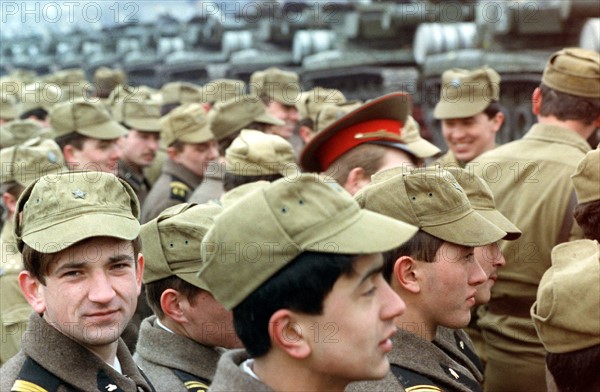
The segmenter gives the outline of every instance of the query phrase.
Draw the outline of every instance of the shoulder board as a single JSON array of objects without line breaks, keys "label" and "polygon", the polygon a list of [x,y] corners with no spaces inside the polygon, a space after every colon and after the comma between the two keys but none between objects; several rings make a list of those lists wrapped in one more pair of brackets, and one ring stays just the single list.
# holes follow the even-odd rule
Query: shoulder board
[{"label": "shoulder board", "polygon": [[170,181],[170,199],[177,200],[182,202],[186,202],[189,197],[191,193],[191,188],[183,182],[179,181]]},{"label": "shoulder board", "polygon": [[11,388],[11,392],[42,392],[55,391],[58,389],[62,382],[57,376],[51,373],[29,357],[27,357],[18,375],[17,379]]},{"label": "shoulder board", "polygon": [[394,375],[406,392],[442,392],[441,387],[436,386],[434,382],[428,378],[420,374],[393,364],[391,364],[391,370]]},{"label": "shoulder board", "polygon": [[97,386],[99,391],[116,392],[124,392],[103,370],[99,370],[97,377]]},{"label": "shoulder board", "polygon": [[195,376],[191,374],[178,369],[171,369],[176,376],[181,380],[188,391],[197,392],[205,392],[209,389],[210,381],[200,377]]}]

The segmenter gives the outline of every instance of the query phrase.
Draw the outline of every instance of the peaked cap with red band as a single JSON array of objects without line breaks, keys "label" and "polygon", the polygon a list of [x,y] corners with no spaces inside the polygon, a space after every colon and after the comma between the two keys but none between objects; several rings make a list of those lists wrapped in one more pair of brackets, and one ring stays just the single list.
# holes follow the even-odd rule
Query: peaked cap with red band
[{"label": "peaked cap with red band", "polygon": [[401,141],[401,132],[412,109],[412,101],[410,96],[403,92],[395,92],[377,98],[370,101],[344,116],[317,134],[303,149],[300,158],[300,164],[305,171],[312,172],[323,172],[339,157],[356,146],[366,143],[381,142],[389,141],[391,147]]}]

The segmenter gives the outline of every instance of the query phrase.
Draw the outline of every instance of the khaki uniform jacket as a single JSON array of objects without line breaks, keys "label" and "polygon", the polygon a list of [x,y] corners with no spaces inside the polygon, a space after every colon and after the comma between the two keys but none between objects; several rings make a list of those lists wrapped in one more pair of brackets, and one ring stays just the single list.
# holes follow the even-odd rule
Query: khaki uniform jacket
[{"label": "khaki uniform jacket", "polygon": [[273,389],[243,371],[239,365],[249,357],[244,349],[238,349],[236,350],[231,350],[223,354],[218,364],[217,371],[209,390],[211,392],[251,391],[254,392],[274,392]]},{"label": "khaki uniform jacket", "polygon": [[[492,298],[489,304],[479,312],[480,318],[478,322],[488,343],[514,354],[526,352],[543,354],[543,349],[529,315],[529,309],[534,302],[539,282],[544,273],[551,265],[551,250],[557,243],[565,217],[569,216],[568,223],[572,222],[571,200],[574,195],[574,189],[570,178],[578,163],[591,148],[585,140],[573,131],[562,127],[539,124],[535,124],[522,139],[506,144],[483,154],[467,166],[486,180],[493,192],[497,208],[524,233],[518,240],[501,242],[501,247],[507,264],[498,271],[498,278],[492,290]],[[570,239],[582,238],[581,229],[573,221]],[[498,311],[499,304],[503,304],[509,311]]]},{"label": "khaki uniform jacket", "polygon": [[132,188],[136,194],[141,206],[143,204],[151,188],[150,182],[144,177],[143,173],[137,172],[132,165],[127,163],[123,161],[118,161],[118,176],[122,179],[126,181]]},{"label": "khaki uniform jacket", "polygon": [[457,160],[452,151],[453,150],[449,150],[432,163],[430,166],[436,166],[434,165],[441,166],[442,168],[451,167],[458,167],[463,168],[467,165],[464,162]]},{"label": "khaki uniform jacket", "polygon": [[474,345],[466,331],[462,329],[454,329],[443,327],[438,327],[434,343],[456,361],[469,370],[474,379],[482,384],[484,379],[483,374],[484,369],[481,361],[476,352]]},{"label": "khaki uniform jacket", "polygon": [[168,159],[163,166],[161,174],[149,193],[142,207],[142,215],[141,222],[145,223],[155,218],[164,210],[169,207],[182,203],[187,202],[194,189],[202,182],[202,178],[193,173],[185,167]]},{"label": "khaki uniform jacket", "polygon": [[210,201],[219,200],[221,196],[225,193],[223,186],[223,179],[225,171],[225,165],[216,163],[209,166],[201,184],[194,190],[188,201],[190,203],[204,204]]},{"label": "khaki uniform jacket", "polygon": [[[21,380],[17,382],[18,378],[25,379],[50,391],[63,392],[80,391],[84,392],[95,391],[120,391],[131,392],[154,391],[137,367],[123,341],[119,339],[117,354],[123,373],[122,375],[103,361],[97,356],[50,325],[36,313],[32,313],[27,331],[23,338],[21,351],[0,369],[0,391],[10,391],[13,386],[28,386]],[[49,380],[50,385],[40,385]],[[28,368],[33,363],[36,367]],[[24,390],[38,390],[33,388]],[[25,375],[35,376],[30,378]]]},{"label": "khaki uniform jacket", "polygon": [[475,380],[468,369],[464,367],[449,356],[435,344],[407,331],[400,329],[396,335],[392,337],[393,349],[388,355],[392,369],[388,373],[384,379],[376,381],[367,381],[351,383],[346,389],[347,392],[370,392],[374,391],[381,392],[402,392],[406,391],[415,392],[431,392],[435,391],[454,392],[468,392],[483,391],[480,383]]},{"label": "khaki uniform jacket", "polygon": [[134,359],[158,391],[187,392],[187,388],[181,378],[176,375],[174,369],[185,372],[192,377],[187,380],[200,390],[206,390],[212,380],[215,373],[220,355],[215,349],[201,345],[188,338],[167,331],[156,323],[156,316],[152,316],[142,321]]}]

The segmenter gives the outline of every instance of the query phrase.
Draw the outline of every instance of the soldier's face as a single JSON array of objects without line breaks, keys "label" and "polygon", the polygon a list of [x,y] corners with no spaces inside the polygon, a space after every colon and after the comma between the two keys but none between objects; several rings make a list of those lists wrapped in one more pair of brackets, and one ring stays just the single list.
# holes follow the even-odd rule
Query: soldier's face
[{"label": "soldier's face", "polygon": [[271,101],[267,108],[267,112],[273,116],[285,122],[285,125],[273,125],[269,126],[265,133],[278,135],[285,139],[289,139],[293,134],[296,126],[299,120],[299,116],[297,108],[295,106],[285,105],[276,101]]},{"label": "soldier's face", "polygon": [[129,163],[142,168],[149,166],[154,160],[159,146],[160,136],[160,132],[145,132],[132,129],[128,131],[128,135],[121,140],[121,151],[122,159]]},{"label": "soldier's face", "polygon": [[56,260],[51,263],[45,285],[38,283],[39,303],[34,304],[34,311],[43,314],[44,319],[55,328],[87,348],[94,352],[116,342],[134,313],[137,305],[137,298],[140,292],[143,269],[143,258],[133,260],[133,249],[131,241],[126,241],[110,237],[96,237],[78,243],[58,253]]},{"label": "soldier's face", "polygon": [[184,145],[182,150],[175,153],[173,160],[177,163],[182,165],[201,178],[203,176],[209,164],[217,159],[219,155],[217,142],[213,140],[207,142],[194,144],[189,143]]},{"label": "soldier's face", "polygon": [[65,158],[69,161],[69,165],[72,169],[79,170],[83,170],[100,171],[114,174],[118,173],[117,163],[121,156],[121,153],[118,141],[120,139],[103,140],[88,138],[84,141],[81,149],[73,148],[71,156]]},{"label": "soldier's face", "polygon": [[487,276],[487,280],[476,288],[477,290],[475,298],[476,300],[476,304],[484,304],[488,303],[491,297],[491,290],[497,279],[497,270],[505,265],[505,259],[500,248],[496,242],[482,247],[476,247],[474,251],[475,258]]},{"label": "soldier's face", "polygon": [[484,113],[480,113],[474,116],[465,118],[446,119],[442,120],[442,132],[448,147],[454,154],[457,159],[464,162],[468,162],[474,159],[486,151],[493,149],[495,145],[495,137],[496,133],[500,128],[504,119],[503,115],[500,111],[495,117],[490,118]]}]

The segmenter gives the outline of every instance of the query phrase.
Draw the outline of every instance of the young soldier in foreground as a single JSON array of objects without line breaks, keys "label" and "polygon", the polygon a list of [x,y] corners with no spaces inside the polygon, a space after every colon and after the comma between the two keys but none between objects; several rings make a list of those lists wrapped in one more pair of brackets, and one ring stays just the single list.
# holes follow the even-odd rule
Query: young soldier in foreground
[{"label": "young soldier in foreground", "polygon": [[66,172],[43,177],[26,188],[19,200],[15,214],[22,217],[15,225],[15,233],[23,259],[25,269],[19,276],[20,287],[33,310],[26,332],[23,337],[21,351],[0,369],[0,391],[44,390],[61,392],[70,391],[150,391],[154,390],[136,366],[124,342],[119,338],[134,312],[141,286],[144,262],[139,250],[139,204],[131,187],[111,174],[99,172]]},{"label": "young soldier in foreground", "polygon": [[[326,183],[317,176],[305,174],[294,179],[284,178],[244,196],[221,213],[203,240],[202,257],[205,263],[200,271],[200,279],[207,284],[215,297],[228,309],[233,309],[235,330],[247,349],[230,351],[221,358],[210,391],[342,391],[350,381],[383,378],[390,368],[386,355],[392,347],[390,339],[396,329],[392,320],[403,312],[404,304],[384,280],[381,273],[383,261],[380,253],[400,245],[415,233],[414,227],[368,211],[362,211],[348,193],[335,183]],[[260,230],[256,230],[257,221],[261,224]]]}]

